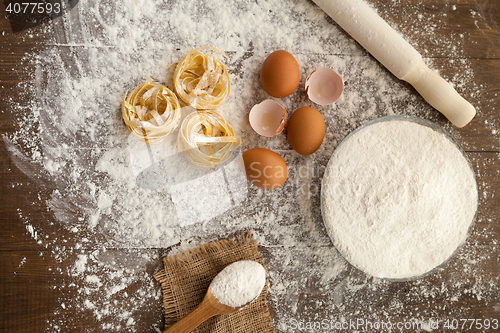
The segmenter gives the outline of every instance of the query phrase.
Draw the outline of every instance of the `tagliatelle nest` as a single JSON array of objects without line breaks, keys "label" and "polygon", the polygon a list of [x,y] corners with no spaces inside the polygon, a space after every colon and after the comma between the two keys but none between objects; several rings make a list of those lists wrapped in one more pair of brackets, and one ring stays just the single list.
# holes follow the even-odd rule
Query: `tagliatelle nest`
[{"label": "tagliatelle nest", "polygon": [[145,82],[134,89],[127,97],[128,91],[125,94],[122,101],[122,117],[127,127],[134,135],[148,143],[155,144],[162,142],[178,125],[181,117],[181,108],[178,100],[175,94],[166,87],[154,82],[149,78]]},{"label": "tagliatelle nest", "polygon": [[207,49],[218,53],[228,58],[224,53],[212,47],[204,47],[192,50],[178,63],[174,73],[174,89],[180,99],[185,103],[197,109],[213,109],[220,105],[228,96],[230,91],[230,79],[226,67],[218,58],[204,53],[199,50],[203,49]]},{"label": "tagliatelle nest", "polygon": [[240,144],[240,140],[236,137],[232,128],[217,112],[209,110],[196,111],[188,115],[182,122],[178,136],[178,148],[192,166],[202,169],[207,169],[223,163],[230,157],[232,153]]}]

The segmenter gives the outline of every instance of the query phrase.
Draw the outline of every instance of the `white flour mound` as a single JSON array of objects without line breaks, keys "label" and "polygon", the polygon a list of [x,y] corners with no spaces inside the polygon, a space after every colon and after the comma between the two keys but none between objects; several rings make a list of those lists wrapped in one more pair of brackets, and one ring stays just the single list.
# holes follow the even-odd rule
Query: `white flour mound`
[{"label": "white flour mound", "polygon": [[393,120],[374,123],[361,129],[340,145],[331,158],[323,179],[322,204],[325,225],[336,247],[353,265],[367,273],[380,278],[401,279],[419,276],[428,272],[445,262],[466,240],[477,208],[478,196],[474,174],[467,160],[455,144],[443,133],[407,120]]},{"label": "white flour mound", "polygon": [[229,265],[222,270],[214,279],[211,284],[211,290],[216,299],[221,303],[234,308],[240,307],[256,299],[261,293],[266,281],[266,273],[264,267],[260,264],[254,261],[248,260],[242,260]]}]

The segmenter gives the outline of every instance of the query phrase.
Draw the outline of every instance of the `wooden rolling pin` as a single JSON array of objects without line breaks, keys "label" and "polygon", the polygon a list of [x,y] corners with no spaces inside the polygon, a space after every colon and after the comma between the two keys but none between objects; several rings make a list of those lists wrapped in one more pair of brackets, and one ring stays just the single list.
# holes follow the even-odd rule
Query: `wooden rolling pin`
[{"label": "wooden rolling pin", "polygon": [[371,54],[399,79],[409,82],[423,97],[427,102],[447,117],[456,127],[462,127],[469,123],[476,114],[476,110],[471,104],[458,94],[452,86],[435,72],[428,68],[422,59],[421,55],[397,32],[392,28],[363,0],[312,0]]}]

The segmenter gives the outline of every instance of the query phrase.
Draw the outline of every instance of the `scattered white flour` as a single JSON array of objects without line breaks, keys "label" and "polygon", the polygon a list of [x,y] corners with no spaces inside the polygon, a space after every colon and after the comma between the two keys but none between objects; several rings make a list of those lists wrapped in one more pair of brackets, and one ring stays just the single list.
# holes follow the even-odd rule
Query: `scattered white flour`
[{"label": "scattered white flour", "polygon": [[86,268],[87,261],[88,259],[86,255],[78,255],[78,260],[75,262],[74,269],[77,275],[84,272]]},{"label": "scattered white flour", "polygon": [[466,241],[477,209],[478,195],[474,174],[468,161],[456,145],[447,135],[433,128],[414,122],[409,118],[389,118],[389,121],[377,121],[357,131],[339,146],[330,160],[323,179],[322,206],[326,226],[335,245],[348,261],[365,272],[380,278],[402,279],[421,276],[445,262]]},{"label": "scattered white flour", "polygon": [[243,260],[231,264],[224,268],[212,281],[210,289],[215,298],[222,304],[235,308],[240,307],[256,299],[262,291],[266,282],[266,272],[263,266],[255,261],[247,260]]},{"label": "scattered white flour", "polygon": [[[379,320],[433,318],[442,313],[441,306],[457,318],[472,318],[469,297],[486,298],[498,292],[499,279],[482,278],[483,267],[499,248],[495,233],[490,228],[476,228],[472,239],[446,268],[450,276],[444,289],[436,288],[432,280],[449,276],[442,272],[404,285],[407,291],[398,293],[398,286],[369,276],[347,264],[331,244],[320,214],[321,177],[333,150],[346,135],[362,123],[381,116],[404,113],[429,119],[443,125],[467,150],[499,151],[499,135],[483,146],[473,146],[467,131],[453,128],[410,87],[398,81],[309,0],[233,0],[185,1],[143,0],[80,0],[71,12],[43,26],[16,34],[21,44],[34,46],[13,68],[12,73],[30,73],[14,88],[9,81],[1,83],[11,107],[1,112],[3,117],[16,120],[3,138],[15,167],[28,176],[24,182],[12,182],[9,191],[23,193],[24,201],[17,202],[19,218],[51,269],[48,273],[58,297],[45,332],[122,332],[161,331],[163,310],[160,286],[152,277],[163,256],[252,229],[268,270],[269,292],[267,300],[278,332],[290,332],[289,320],[314,318],[319,313],[331,313],[330,320],[353,319]],[[231,59],[225,60],[231,79],[230,98],[218,109],[242,140],[242,150],[263,146],[280,153],[289,167],[289,178],[281,188],[268,192],[243,183],[243,199],[226,187],[232,208],[215,217],[216,207],[205,207],[204,222],[181,227],[177,210],[187,207],[189,191],[182,191],[183,183],[171,183],[165,171],[168,160],[152,150],[138,155],[119,114],[122,95],[149,77],[171,87],[172,65],[193,48],[210,45],[224,51]],[[301,68],[302,82],[294,94],[279,101],[290,112],[309,103],[303,90],[303,81],[312,70],[322,66],[334,68],[346,82],[342,97],[332,105],[317,107],[324,117],[327,127],[323,145],[313,156],[303,157],[293,151],[284,134],[269,140],[256,135],[249,125],[247,114],[253,105],[269,97],[259,84],[258,73],[265,56],[277,49],[285,49],[295,56]],[[443,74],[461,93],[466,92],[483,102],[478,106],[478,120],[491,132],[499,130],[499,124],[490,111],[496,106],[483,95],[486,87],[479,85],[466,51],[474,37],[467,28],[488,15],[474,16],[454,33],[462,38],[450,38],[437,31],[467,5],[437,5],[433,15],[417,15],[428,11],[428,1],[410,6],[394,1],[371,1],[385,19],[398,18],[397,28],[424,57],[429,66]],[[497,192],[489,175],[477,174],[484,205]],[[493,153],[491,163],[474,153],[470,158],[476,170],[488,170],[500,157]],[[445,300],[438,305],[432,304],[437,295]],[[391,304],[380,311],[372,311],[381,304]],[[229,175],[218,173],[214,183]],[[27,256],[27,263],[18,269],[18,275],[32,259]],[[493,223],[481,217],[477,224]],[[144,169],[134,167],[139,159]]]}]

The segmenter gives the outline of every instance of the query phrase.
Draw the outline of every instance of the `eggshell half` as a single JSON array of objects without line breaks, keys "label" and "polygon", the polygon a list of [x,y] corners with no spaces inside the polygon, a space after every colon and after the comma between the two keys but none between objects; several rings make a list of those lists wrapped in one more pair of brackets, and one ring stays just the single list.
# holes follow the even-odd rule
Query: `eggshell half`
[{"label": "eggshell half", "polygon": [[333,69],[325,67],[321,67],[311,73],[306,80],[305,87],[306,92],[310,100],[319,105],[327,105],[335,102],[341,95],[343,91],[343,82],[341,77]]},{"label": "eggshell half", "polygon": [[249,121],[252,128],[260,135],[267,137],[273,137],[281,133],[284,128],[286,121],[286,109],[278,103],[270,99],[266,100],[253,106],[249,114]]}]

